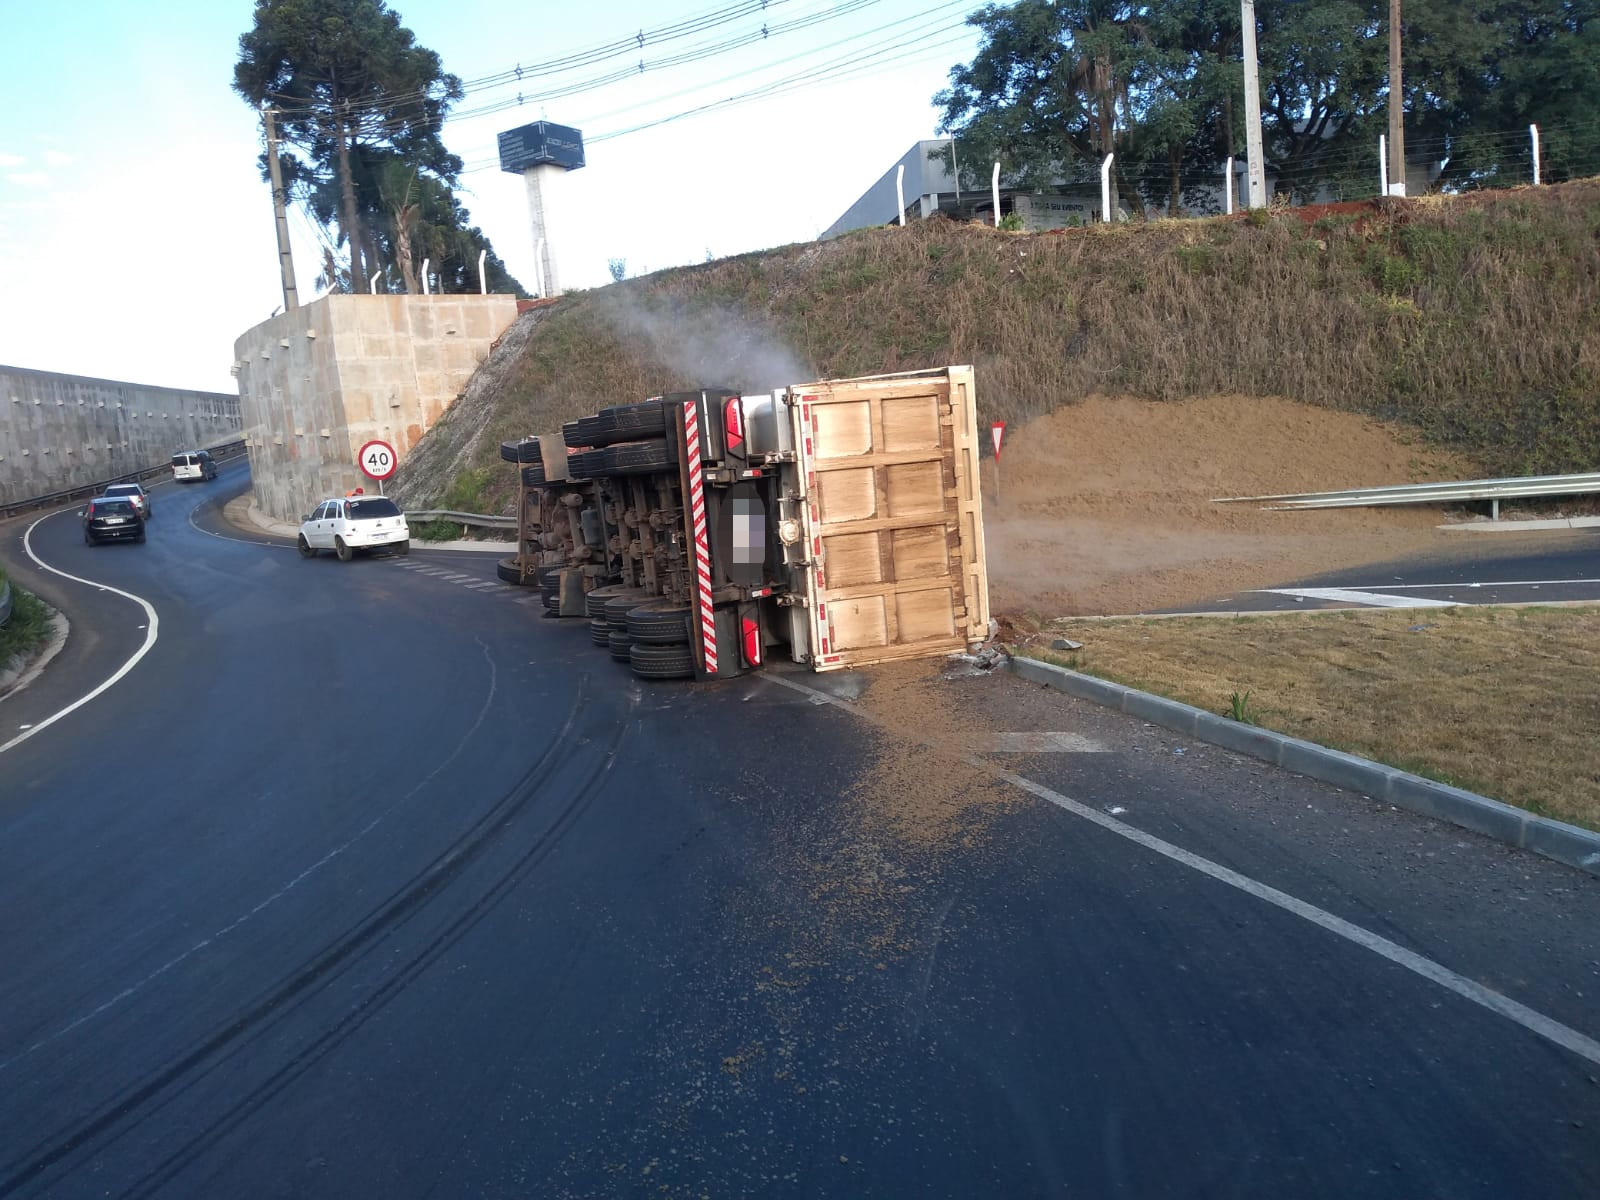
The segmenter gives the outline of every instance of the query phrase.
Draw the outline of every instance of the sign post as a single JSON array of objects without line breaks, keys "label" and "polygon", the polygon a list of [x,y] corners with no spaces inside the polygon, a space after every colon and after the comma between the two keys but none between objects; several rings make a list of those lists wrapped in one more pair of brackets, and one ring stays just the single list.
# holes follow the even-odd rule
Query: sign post
[{"label": "sign post", "polygon": [[379,483],[379,495],[383,494],[382,483],[393,475],[398,465],[396,452],[390,444],[381,440],[369,440],[360,447],[357,457],[358,465],[363,473]]},{"label": "sign post", "polygon": [[991,424],[991,436],[995,458],[995,497],[996,505],[999,505],[1001,496],[1000,485],[1000,472],[999,468],[1002,445],[1005,429],[1005,421],[996,421]]}]

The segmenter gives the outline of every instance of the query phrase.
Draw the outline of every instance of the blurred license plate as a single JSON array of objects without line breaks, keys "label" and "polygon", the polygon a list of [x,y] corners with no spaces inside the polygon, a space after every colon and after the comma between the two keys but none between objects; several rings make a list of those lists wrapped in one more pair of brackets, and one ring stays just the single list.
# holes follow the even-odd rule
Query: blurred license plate
[{"label": "blurred license plate", "polygon": [[106,523],[109,525],[120,525],[126,523],[127,518],[117,517],[111,517],[106,519]]}]

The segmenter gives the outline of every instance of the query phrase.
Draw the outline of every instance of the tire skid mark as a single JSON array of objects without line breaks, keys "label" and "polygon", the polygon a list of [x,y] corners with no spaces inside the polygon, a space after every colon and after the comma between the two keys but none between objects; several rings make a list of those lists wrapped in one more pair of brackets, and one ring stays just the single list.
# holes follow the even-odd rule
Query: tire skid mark
[{"label": "tire skid mark", "polygon": [[[332,982],[352,966],[388,932],[404,923],[462,873],[496,838],[539,792],[543,778],[573,755],[571,731],[588,704],[586,673],[574,690],[574,702],[563,725],[543,753],[506,793],[429,865],[422,869],[300,970],[247,1007],[244,1012],[175,1061],[101,1106],[97,1112],[72,1128],[50,1136],[23,1157],[6,1166],[0,1182],[0,1198],[11,1195],[78,1150],[114,1128],[196,1069],[247,1035],[256,1036],[279,1023],[318,984]],[[352,845],[413,796],[455,759],[484,719],[496,691],[492,674],[489,696],[472,727],[463,736],[455,751],[408,793],[347,841],[216,935],[209,937],[89,1014],[0,1066],[0,1071],[96,1016],[245,922]],[[227,1058],[226,1054],[188,1082],[197,1082]],[[479,641],[492,672],[495,668],[487,646]],[[115,1131],[109,1145],[129,1130]],[[603,766],[609,773],[611,757]]]},{"label": "tire skid mark", "polygon": [[202,939],[146,976],[61,1028],[31,1044],[10,1059],[0,1060],[0,1074],[132,996],[194,955],[231,933],[262,912],[353,846],[417,795],[463,753],[467,745],[490,714],[498,689],[498,671],[489,647],[482,639],[475,638],[489,671],[489,685],[483,701],[472,723],[457,741],[453,750],[407,792],[378,814],[348,839],[308,866],[277,891],[266,897],[222,929]]},{"label": "tire skid mark", "polygon": [[[213,1144],[244,1125],[254,1114],[330,1054],[488,916],[558,845],[591,805],[608,778],[634,722],[620,723],[612,742],[547,829],[533,841],[522,855],[447,927],[296,1056],[124,1192],[128,1200],[157,1195]],[[530,799],[542,789],[542,782],[536,780],[529,791]]]}]

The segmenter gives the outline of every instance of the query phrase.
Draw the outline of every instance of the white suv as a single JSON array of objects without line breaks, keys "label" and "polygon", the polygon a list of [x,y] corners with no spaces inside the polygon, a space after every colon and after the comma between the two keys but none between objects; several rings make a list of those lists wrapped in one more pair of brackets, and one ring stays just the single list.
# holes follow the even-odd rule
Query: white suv
[{"label": "white suv", "polygon": [[139,483],[126,483],[124,484],[112,484],[105,488],[103,495],[108,498],[124,498],[131,501],[144,520],[151,520],[152,510],[148,494]]},{"label": "white suv", "polygon": [[387,549],[402,555],[409,553],[409,530],[406,519],[392,500],[381,496],[355,496],[325,500],[303,520],[297,542],[299,553],[306,558],[315,557],[319,550],[332,549],[341,561],[350,562],[357,550]]}]

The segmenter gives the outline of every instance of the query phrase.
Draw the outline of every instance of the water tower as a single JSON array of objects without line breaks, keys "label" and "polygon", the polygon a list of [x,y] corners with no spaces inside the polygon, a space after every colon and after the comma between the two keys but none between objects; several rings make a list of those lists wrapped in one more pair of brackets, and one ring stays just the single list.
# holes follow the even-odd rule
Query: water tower
[{"label": "water tower", "polygon": [[585,165],[582,138],[579,130],[541,120],[497,135],[501,170],[523,176],[526,183],[539,279],[536,284],[543,296],[561,295],[556,265],[555,239],[564,219],[560,176]]}]

